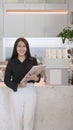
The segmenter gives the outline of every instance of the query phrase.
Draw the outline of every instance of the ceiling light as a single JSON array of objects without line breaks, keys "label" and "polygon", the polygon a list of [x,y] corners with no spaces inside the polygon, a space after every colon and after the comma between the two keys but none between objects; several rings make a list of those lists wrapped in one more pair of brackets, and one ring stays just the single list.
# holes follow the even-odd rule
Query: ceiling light
[{"label": "ceiling light", "polygon": [[68,14],[68,10],[6,10],[6,13],[9,14]]}]

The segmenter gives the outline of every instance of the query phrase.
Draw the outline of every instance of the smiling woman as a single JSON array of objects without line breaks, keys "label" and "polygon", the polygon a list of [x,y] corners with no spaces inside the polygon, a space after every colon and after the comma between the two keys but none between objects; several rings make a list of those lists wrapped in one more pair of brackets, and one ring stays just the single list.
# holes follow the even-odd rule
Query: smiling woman
[{"label": "smiling woman", "polygon": [[37,96],[36,93],[36,88],[34,87],[34,83],[40,81],[40,74],[33,74],[29,75],[29,79],[28,77],[26,81],[21,81],[23,78],[30,70],[33,66],[38,65],[38,63],[35,57],[32,57],[31,55],[28,41],[24,38],[22,37],[18,37],[20,38],[17,38],[14,44],[12,55],[9,61],[8,62],[7,66],[5,71],[4,82],[8,88],[9,87],[12,91],[13,90],[10,95],[10,109],[11,115],[12,127],[11,125],[12,130],[19,130],[23,129],[23,130],[27,129],[29,130],[33,130],[34,118],[35,111],[36,105]]}]

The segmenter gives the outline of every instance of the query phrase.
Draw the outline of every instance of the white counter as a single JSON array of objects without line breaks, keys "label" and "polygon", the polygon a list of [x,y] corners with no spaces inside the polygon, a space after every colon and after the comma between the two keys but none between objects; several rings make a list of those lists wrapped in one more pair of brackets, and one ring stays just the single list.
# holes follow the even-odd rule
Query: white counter
[{"label": "white counter", "polygon": [[[73,130],[73,86],[49,86],[45,87],[36,87],[37,91],[38,100],[37,101],[37,106],[35,119],[34,130]],[[9,98],[10,89],[6,87],[0,87],[0,130],[11,130],[10,126],[9,111],[9,106],[8,102]]]}]

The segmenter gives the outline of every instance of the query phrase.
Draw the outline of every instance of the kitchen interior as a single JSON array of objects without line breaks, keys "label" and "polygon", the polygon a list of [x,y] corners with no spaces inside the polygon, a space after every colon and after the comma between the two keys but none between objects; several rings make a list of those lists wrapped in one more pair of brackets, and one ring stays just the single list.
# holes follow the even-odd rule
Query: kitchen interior
[{"label": "kitchen interior", "polygon": [[[0,60],[5,62],[9,59],[11,55],[14,42],[16,38],[22,36],[27,38],[29,42],[29,44],[31,48],[31,54],[37,58],[39,62],[45,64],[45,61],[59,59],[68,59],[69,64],[66,71],[68,71],[67,78],[67,83],[64,83],[67,85],[72,85],[72,80],[73,76],[72,71],[72,51],[68,51],[71,50],[72,50],[73,45],[73,41],[67,44],[67,42],[63,44],[62,42],[62,38],[57,36],[63,29],[64,28],[69,26],[72,28],[73,28],[73,24],[72,6],[71,1],[67,0],[60,0],[62,1],[55,0],[49,1],[51,0],[39,0],[41,1],[35,0],[36,1],[30,0],[32,1],[26,0],[4,0],[0,2],[0,19],[1,17],[0,26]],[[66,57],[63,57],[62,54],[63,52],[66,53]],[[32,14],[32,9],[35,12],[33,13]],[[60,74],[60,77],[62,77],[62,74]],[[21,12],[20,14],[21,9],[23,12],[24,13]],[[3,80],[2,75],[0,76]],[[63,84],[60,80],[61,83],[59,84]],[[18,10],[17,11],[17,12],[14,11]],[[63,51],[64,49],[65,51],[65,52]],[[47,68],[49,66],[48,64]],[[2,68],[2,63],[1,66]],[[26,9],[26,13],[25,11]],[[28,9],[28,13],[27,11]],[[38,13],[37,11],[38,9]],[[30,20],[30,24],[29,22]]]},{"label": "kitchen interior", "polygon": [[[65,28],[70,27],[73,31],[73,0],[0,0],[0,90],[1,88],[0,95],[1,95],[0,102],[1,100],[0,114],[5,111],[3,105],[3,101],[7,99],[3,96],[3,92],[8,97],[7,93],[8,94],[10,90],[6,88],[3,81],[4,79],[4,74],[7,63],[11,55],[13,47],[15,40],[19,37],[24,37],[28,40],[30,48],[31,48],[31,54],[36,57],[39,64],[43,64],[47,65],[45,70],[41,75],[41,80],[39,83],[35,83],[35,87],[37,87],[38,97],[38,103],[37,112],[34,130],[44,130],[44,126],[46,130],[73,130],[73,93],[72,95],[73,89],[73,36],[71,40],[67,39],[66,39],[64,44],[62,41],[62,37],[58,37],[58,34]],[[8,124],[8,120],[7,116],[4,116],[3,119],[0,119],[1,124],[0,127],[1,130],[5,130],[3,129],[9,130],[9,126],[7,125],[6,125],[5,129],[3,125],[4,119],[6,124]],[[46,113],[45,108],[46,106],[47,111]],[[41,105],[41,103],[43,99],[43,103]],[[8,108],[6,105],[6,109],[8,110]],[[6,102],[8,103],[8,98]],[[45,117],[43,120],[43,115]],[[41,108],[41,113],[40,111]],[[8,113],[3,113],[6,114]],[[43,121],[41,122],[42,119]]]}]

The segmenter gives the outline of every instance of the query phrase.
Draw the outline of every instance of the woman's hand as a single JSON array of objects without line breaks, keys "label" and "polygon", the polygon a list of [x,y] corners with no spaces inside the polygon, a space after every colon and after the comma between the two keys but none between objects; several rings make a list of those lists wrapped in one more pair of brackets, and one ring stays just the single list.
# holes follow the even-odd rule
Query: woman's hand
[{"label": "woman's hand", "polygon": [[20,82],[22,83],[18,84],[18,87],[22,87],[20,88],[26,87],[27,82]]},{"label": "woman's hand", "polygon": [[38,81],[38,76],[35,74],[29,74],[28,78],[27,76],[27,81],[34,80],[34,81]]}]

